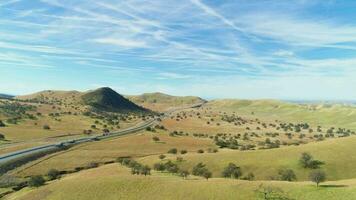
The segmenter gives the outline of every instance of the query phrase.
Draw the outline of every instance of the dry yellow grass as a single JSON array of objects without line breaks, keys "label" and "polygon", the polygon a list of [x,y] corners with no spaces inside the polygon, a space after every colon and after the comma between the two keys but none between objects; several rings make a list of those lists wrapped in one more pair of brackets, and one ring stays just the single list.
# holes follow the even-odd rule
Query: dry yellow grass
[{"label": "dry yellow grass", "polygon": [[285,194],[291,198],[301,200],[317,200],[321,199],[340,200],[351,200],[356,199],[356,180],[349,180],[326,183],[323,184],[331,187],[324,187],[316,188],[311,182],[294,183],[274,181],[244,181],[216,178],[210,179],[207,181],[200,178],[191,177],[187,180],[167,174],[155,173],[151,176],[143,176],[131,175],[128,169],[117,164],[111,164],[94,169],[87,170],[74,174],[63,177],[62,179],[51,182],[37,189],[31,189],[27,188],[6,197],[5,200],[35,200],[39,199],[48,200],[83,200],[92,199],[119,200],[117,199],[130,200],[142,199],[153,200],[164,200],[168,199],[177,200],[221,200],[251,200],[262,199],[255,191],[261,185],[282,189]]},{"label": "dry yellow grass", "polygon": [[[38,174],[45,174],[50,169],[55,168],[61,170],[71,170],[79,166],[85,166],[91,162],[103,162],[116,159],[117,157],[124,156],[140,157],[144,156],[153,155],[157,156],[157,155],[166,153],[170,148],[176,148],[179,150],[183,149],[194,152],[201,148],[206,149],[214,146],[210,140],[206,139],[198,139],[191,137],[171,137],[166,134],[168,133],[157,133],[155,134],[147,132],[143,134],[131,135],[105,141],[101,141],[80,145],[72,148],[67,151],[50,155],[19,168],[20,172],[18,175],[23,176]],[[152,139],[153,134],[160,138],[160,142],[154,142]]]},{"label": "dry yellow grass", "polygon": [[[181,163],[181,167],[191,170],[197,163],[202,162],[206,164],[209,169],[213,172],[213,176],[219,177],[224,168],[231,162],[239,166],[241,166],[244,173],[253,172],[257,180],[269,180],[271,176],[277,176],[279,168],[288,168],[293,169],[296,174],[299,181],[308,180],[308,176],[311,170],[302,168],[298,162],[300,157],[303,152],[308,152],[312,154],[314,158],[326,162],[321,168],[326,171],[329,180],[333,180],[348,179],[356,177],[356,156],[353,152],[356,144],[356,136],[352,136],[347,138],[342,138],[319,142],[313,142],[308,144],[297,146],[291,146],[274,149],[260,150],[251,151],[221,150],[217,153],[206,153],[202,154],[194,153],[183,155],[185,161]],[[141,162],[151,165],[159,161],[155,156],[149,156],[140,159]],[[175,160],[174,156],[167,158]]]}]

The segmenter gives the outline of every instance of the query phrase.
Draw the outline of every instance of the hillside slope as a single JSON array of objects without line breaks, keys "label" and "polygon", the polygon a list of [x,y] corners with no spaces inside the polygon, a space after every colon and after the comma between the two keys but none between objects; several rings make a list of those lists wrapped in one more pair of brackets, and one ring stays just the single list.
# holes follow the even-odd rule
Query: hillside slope
[{"label": "hillside slope", "polygon": [[73,91],[63,91],[47,90],[28,95],[21,96],[17,96],[16,99],[27,101],[45,103],[49,104],[53,104],[77,106],[89,106],[89,108],[93,108],[100,111],[117,112],[144,112],[149,111],[141,107],[132,102],[108,87],[104,87],[98,89],[85,92]]},{"label": "hillside slope", "polygon": [[246,100],[227,99],[223,100],[218,100],[210,101],[203,106],[206,108],[224,112],[234,112],[240,115],[253,117],[257,117],[261,119],[278,120],[286,122],[307,122],[313,125],[327,126],[329,127],[333,126],[337,128],[348,128],[356,131],[356,107],[351,105],[331,104],[303,104],[291,103],[274,100]]},{"label": "hillside slope", "polygon": [[191,105],[202,103],[206,102],[207,101],[199,97],[191,96],[175,96],[169,95],[162,93],[145,93],[141,95],[131,96],[127,96],[128,99],[137,104],[155,111],[163,111],[167,110],[171,108],[181,107]]},{"label": "hillside slope", "polygon": [[92,106],[94,108],[100,110],[108,111],[121,112],[144,112],[148,111],[148,110],[141,107],[132,102],[116,92],[110,88],[106,87],[102,88],[100,88],[96,90],[87,92],[81,96],[82,102],[86,105]]}]

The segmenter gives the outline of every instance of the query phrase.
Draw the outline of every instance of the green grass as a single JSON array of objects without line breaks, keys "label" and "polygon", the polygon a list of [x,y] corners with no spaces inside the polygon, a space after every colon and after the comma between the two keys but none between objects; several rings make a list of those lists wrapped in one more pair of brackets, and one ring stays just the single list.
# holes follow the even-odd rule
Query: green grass
[{"label": "green grass", "polygon": [[[284,147],[276,149],[260,150],[251,151],[221,150],[217,153],[206,153],[202,154],[194,153],[189,153],[186,155],[182,155],[185,161],[181,163],[181,168],[192,169],[197,163],[201,162],[205,163],[212,172],[214,177],[220,177],[223,169],[231,162],[241,166],[244,173],[253,172],[258,180],[270,180],[272,176],[276,176],[279,169],[284,167],[293,169],[295,172],[299,181],[308,180],[308,176],[311,170],[302,168],[298,163],[301,153],[308,152],[312,154],[314,158],[326,162],[321,168],[326,171],[329,180],[333,180],[348,179],[356,177],[356,156],[353,152],[356,144],[356,136],[352,136],[347,138],[342,138],[319,142],[313,142],[305,145]],[[151,165],[159,161],[155,156],[140,158],[140,161]],[[167,159],[175,160],[175,156],[168,156]]]},{"label": "green grass", "polygon": [[187,180],[167,174],[155,173],[151,176],[139,176],[130,174],[129,169],[122,167],[117,164],[111,164],[99,168],[83,171],[75,174],[69,175],[59,180],[51,182],[37,189],[31,189],[27,188],[6,197],[5,200],[33,200],[37,199],[50,200],[59,200],[63,199],[70,200],[104,199],[109,200],[126,199],[124,200],[145,199],[164,200],[168,199],[179,200],[185,200],[189,199],[200,200],[246,200],[261,199],[255,191],[262,185],[282,189],[285,194],[294,199],[313,200],[326,199],[349,200],[356,199],[356,193],[355,180],[350,180],[326,183],[322,184],[331,186],[317,188],[314,184],[307,182],[297,183],[281,182],[275,181],[271,182],[259,181],[246,181],[215,178],[207,180],[191,177]]},{"label": "green grass", "polygon": [[239,115],[253,116],[262,119],[274,119],[286,122],[308,122],[315,126],[320,125],[326,128],[333,127],[348,128],[356,131],[356,106],[317,104],[302,105],[284,102],[271,100],[216,100],[210,102],[203,107],[210,108],[221,111],[231,112],[235,112]]},{"label": "green grass", "polygon": [[[84,166],[91,162],[104,162],[117,159],[117,157],[124,156],[140,157],[145,156],[154,155],[158,158],[158,155],[166,153],[170,148],[176,148],[179,150],[184,149],[191,152],[194,152],[201,148],[209,148],[214,147],[210,139],[198,139],[191,137],[170,137],[166,132],[162,132],[154,134],[147,132],[143,134],[130,135],[119,138],[94,142],[80,145],[72,148],[67,151],[61,152],[46,156],[17,169],[14,173],[20,176],[25,176],[37,174],[45,174],[50,169],[54,168],[60,170],[73,170],[75,167]],[[160,141],[155,143],[152,139],[153,135],[159,136]]]}]

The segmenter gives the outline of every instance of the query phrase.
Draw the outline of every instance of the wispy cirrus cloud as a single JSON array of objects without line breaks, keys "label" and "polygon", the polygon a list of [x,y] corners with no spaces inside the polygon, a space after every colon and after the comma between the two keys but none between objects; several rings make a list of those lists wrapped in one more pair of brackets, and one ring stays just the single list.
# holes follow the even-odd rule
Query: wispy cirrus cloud
[{"label": "wispy cirrus cloud", "polygon": [[[92,69],[98,74],[102,73],[114,82],[115,76],[121,72],[127,76],[126,81],[139,81],[147,85],[162,84],[163,80],[169,85],[166,89],[180,88],[179,83],[192,83],[196,80],[215,79],[217,84],[222,84],[225,76],[241,77],[235,80],[264,80],[267,76],[269,81],[280,80],[284,77],[305,77],[318,79],[322,77],[329,78],[356,75],[354,68],[356,55],[356,23],[350,19],[356,16],[345,12],[341,14],[346,8],[336,2],[312,1],[297,1],[293,2],[275,1],[235,1],[221,2],[206,0],[183,0],[178,2],[173,0],[160,1],[136,0],[121,1],[111,0],[98,1],[90,0],[86,1],[54,0],[33,0],[31,4],[18,0],[12,0],[0,4],[2,11],[0,22],[0,67],[7,68],[10,63],[31,67],[40,66],[53,66],[57,69],[86,70],[82,73],[90,73],[88,69]],[[205,92],[217,93],[214,89]],[[299,83],[296,78],[292,80]]]}]

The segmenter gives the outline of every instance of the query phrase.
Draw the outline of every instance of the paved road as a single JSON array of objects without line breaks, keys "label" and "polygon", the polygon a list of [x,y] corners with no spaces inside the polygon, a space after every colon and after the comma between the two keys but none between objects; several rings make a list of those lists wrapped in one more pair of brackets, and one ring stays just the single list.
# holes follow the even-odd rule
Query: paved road
[{"label": "paved road", "polygon": [[[72,146],[83,143],[88,142],[109,138],[125,135],[139,131],[143,130],[157,122],[157,118],[153,118],[141,123],[127,129],[98,136],[89,136],[77,139],[63,141],[47,145],[40,146],[26,149],[13,152],[1,155],[0,156],[0,165],[4,163],[24,157],[32,155],[43,152],[59,149],[66,146]],[[163,117],[167,117],[173,112],[186,109],[200,107],[205,103],[198,103],[200,104],[190,105],[190,106],[172,109],[164,113]]]},{"label": "paved road", "polygon": [[87,142],[99,140],[114,137],[120,136],[136,132],[144,129],[152,125],[156,122],[156,119],[151,119],[132,127],[119,131],[110,133],[103,135],[97,136],[93,136],[85,137],[77,139],[63,141],[47,145],[40,146],[26,149],[13,152],[1,155],[0,156],[0,164],[3,163],[23,157],[37,153],[58,149],[64,146],[71,146]]}]

